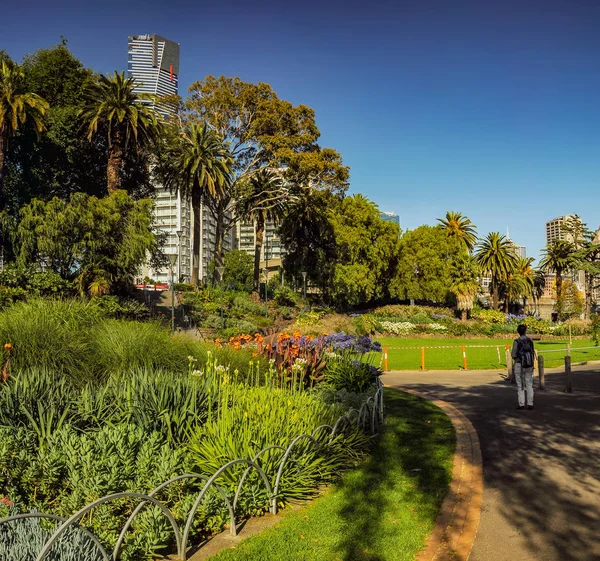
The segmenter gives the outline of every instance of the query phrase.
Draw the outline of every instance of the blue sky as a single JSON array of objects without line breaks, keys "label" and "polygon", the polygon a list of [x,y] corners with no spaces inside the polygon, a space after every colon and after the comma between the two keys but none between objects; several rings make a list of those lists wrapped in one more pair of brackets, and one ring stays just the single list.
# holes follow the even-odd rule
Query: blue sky
[{"label": "blue sky", "polygon": [[399,213],[403,229],[433,222],[451,209],[470,216],[481,234],[510,227],[510,236],[536,257],[545,242],[545,221],[561,214],[577,213],[594,229],[600,224],[600,207],[597,196],[600,174],[600,5],[597,0],[421,0],[389,2],[352,0],[220,2],[148,0],[88,2],[30,0],[26,3],[4,2],[0,20],[0,46],[18,61],[26,53],[58,43],[62,34],[68,39],[70,48],[85,64],[101,72],[126,69],[128,34],[157,33],[181,43],[180,89],[184,95],[188,85],[208,74],[238,75],[244,80],[269,82],[282,98],[315,107],[323,145],[337,148],[351,169],[351,192],[363,192],[383,209]]}]

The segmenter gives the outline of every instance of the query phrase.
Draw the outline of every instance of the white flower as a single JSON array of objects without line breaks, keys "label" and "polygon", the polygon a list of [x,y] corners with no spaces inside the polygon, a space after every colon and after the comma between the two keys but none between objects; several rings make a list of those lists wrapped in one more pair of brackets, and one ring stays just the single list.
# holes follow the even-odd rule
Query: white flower
[{"label": "white flower", "polygon": [[200,370],[193,370],[191,374],[193,375],[191,376],[202,376],[203,374],[204,373]]},{"label": "white flower", "polygon": [[189,362],[192,363],[198,362],[196,361],[198,360],[194,357],[190,355],[187,357]]},{"label": "white flower", "polygon": [[436,331],[443,331],[447,330],[446,326],[443,325],[438,323],[432,323],[427,326],[427,327],[429,330]]},{"label": "white flower", "polygon": [[405,335],[410,333],[415,330],[415,325],[409,322],[394,322],[384,321],[386,322],[381,322],[381,326],[384,331],[387,332],[399,335]]},{"label": "white flower", "polygon": [[222,365],[219,365],[215,367],[215,371],[221,373],[225,373],[229,369]]}]

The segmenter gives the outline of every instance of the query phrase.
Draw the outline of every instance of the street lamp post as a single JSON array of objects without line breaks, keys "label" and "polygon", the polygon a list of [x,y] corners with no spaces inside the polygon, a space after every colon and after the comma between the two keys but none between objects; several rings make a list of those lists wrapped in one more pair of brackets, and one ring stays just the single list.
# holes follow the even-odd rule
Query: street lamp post
[{"label": "street lamp post", "polygon": [[173,333],[175,330],[175,300],[174,277],[174,271],[175,265],[177,261],[177,254],[169,254],[170,269],[171,277],[171,293],[172,297],[171,316],[171,329]]},{"label": "street lamp post", "polygon": [[181,266],[182,259],[181,258],[181,242],[182,230],[177,230],[176,233],[178,241],[178,253],[177,274],[177,280],[178,282],[182,282]]},{"label": "street lamp post", "polygon": [[306,283],[307,273],[306,271],[302,271],[301,273],[303,278],[303,299],[306,300]]},{"label": "street lamp post", "polygon": [[265,267],[264,271],[265,277],[265,314],[268,318],[268,268]]},{"label": "street lamp post", "polygon": [[[418,278],[419,270],[417,265],[415,265],[414,270],[414,276],[416,280]],[[410,301],[410,305],[413,306],[414,306],[414,302],[415,303],[413,298],[411,298]]]}]

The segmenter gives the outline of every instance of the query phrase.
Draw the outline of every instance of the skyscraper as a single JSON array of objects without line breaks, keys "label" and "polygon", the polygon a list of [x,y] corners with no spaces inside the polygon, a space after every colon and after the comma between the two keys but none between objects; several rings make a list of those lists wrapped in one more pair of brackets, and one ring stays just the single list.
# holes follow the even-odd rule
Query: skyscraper
[{"label": "skyscraper", "polygon": [[[128,75],[134,78],[135,82],[134,92],[138,94],[148,94],[159,97],[178,94],[179,52],[179,44],[154,34],[134,35],[128,37]],[[156,185],[155,202],[155,225],[168,236],[164,248],[166,253],[178,254],[178,259],[174,273],[177,280],[189,280],[191,273],[191,208],[190,201],[179,193],[172,193],[160,185]],[[141,101],[152,108],[164,119],[173,114],[173,107],[159,103],[154,99]],[[170,280],[169,270],[152,270],[146,267],[142,276],[146,275],[157,281],[164,282]]]},{"label": "skyscraper", "polygon": [[[180,48],[179,44],[154,34],[147,34],[128,37],[128,74],[135,78],[136,86],[134,91],[138,94],[149,94],[159,97],[170,95],[177,95],[178,91],[179,58]],[[164,117],[168,117],[173,111],[169,106],[145,99],[144,103],[154,107],[156,111]]]}]

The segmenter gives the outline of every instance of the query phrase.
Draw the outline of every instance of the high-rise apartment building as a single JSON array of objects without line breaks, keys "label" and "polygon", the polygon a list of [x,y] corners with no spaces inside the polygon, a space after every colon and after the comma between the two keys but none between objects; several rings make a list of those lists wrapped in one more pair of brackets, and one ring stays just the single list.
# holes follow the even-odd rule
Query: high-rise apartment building
[{"label": "high-rise apartment building", "polygon": [[[178,95],[179,55],[180,49],[179,44],[154,34],[133,35],[128,37],[128,73],[135,81],[134,91],[138,94],[149,94],[157,98],[141,102],[152,107],[162,118],[168,118],[173,112],[172,107],[160,103],[155,99],[167,95]],[[179,280],[189,280],[191,276],[192,257],[191,252],[191,239],[192,217],[190,201],[179,193],[175,194],[157,184],[155,196],[155,225],[168,236],[164,252],[178,255],[175,271],[175,278]],[[153,270],[147,267],[143,272],[143,276],[148,276],[159,282],[168,282],[170,278],[169,269]]]},{"label": "high-rise apartment building", "polygon": [[[261,267],[278,268],[281,264],[281,260],[285,252],[279,236],[277,232],[278,225],[271,221],[266,221],[263,239],[263,244],[261,250]],[[233,232],[236,248],[253,256],[255,251],[255,225],[251,222],[237,222]]]},{"label": "high-rise apartment building", "polygon": [[571,223],[575,222],[581,225],[582,222],[580,217],[576,214],[567,215],[558,217],[551,220],[546,223],[546,244],[550,244],[553,240],[557,239],[573,241],[573,236],[569,233],[564,231],[565,226],[567,226]]}]

